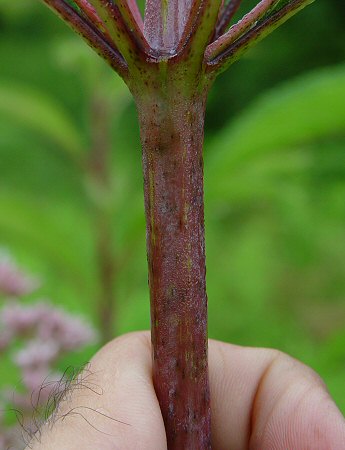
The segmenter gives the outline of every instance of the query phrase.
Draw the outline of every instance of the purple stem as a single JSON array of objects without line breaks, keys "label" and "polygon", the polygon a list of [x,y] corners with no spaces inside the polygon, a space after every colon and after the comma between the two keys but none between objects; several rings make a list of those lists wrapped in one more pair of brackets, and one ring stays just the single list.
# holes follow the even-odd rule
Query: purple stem
[{"label": "purple stem", "polygon": [[239,59],[247,50],[273,31],[279,26],[285,22],[303,8],[315,0],[292,0],[292,1],[280,9],[270,15],[253,26],[246,32],[234,40],[230,40],[228,46],[223,46],[221,42],[222,51],[220,53],[216,43],[222,39],[222,37],[208,47],[205,53],[205,59],[208,66],[207,70],[211,75],[213,77],[224,70],[235,61]]},{"label": "purple stem", "polygon": [[214,35],[213,39],[215,40],[219,38],[223,33],[225,33],[231,21],[231,20],[237,11],[242,1],[243,0],[230,0],[228,4],[224,4],[221,11],[218,22],[216,26]]}]

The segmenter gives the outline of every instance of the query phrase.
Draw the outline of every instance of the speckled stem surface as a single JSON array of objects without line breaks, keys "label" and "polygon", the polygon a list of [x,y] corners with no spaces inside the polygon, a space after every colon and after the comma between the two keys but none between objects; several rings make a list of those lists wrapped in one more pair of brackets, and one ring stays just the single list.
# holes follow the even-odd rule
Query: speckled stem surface
[{"label": "speckled stem surface", "polygon": [[151,311],[153,362],[153,377],[165,424],[169,450],[210,450],[210,412],[207,355],[207,302],[205,276],[204,214],[203,197],[203,133],[206,93],[188,99],[177,90],[168,89],[137,101],[141,131],[147,228],[147,241]]}]

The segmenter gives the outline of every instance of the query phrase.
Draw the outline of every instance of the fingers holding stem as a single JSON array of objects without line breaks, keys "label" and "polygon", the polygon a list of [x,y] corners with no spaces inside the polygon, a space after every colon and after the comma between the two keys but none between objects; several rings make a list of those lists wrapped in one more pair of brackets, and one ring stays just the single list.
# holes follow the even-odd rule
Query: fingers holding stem
[{"label": "fingers holding stem", "polygon": [[[306,450],[310,448],[314,450],[345,449],[345,421],[329,394],[323,382],[315,372],[300,362],[276,350],[241,347],[211,340],[209,344],[209,362],[212,416],[212,449],[219,450],[234,448],[241,450],[280,450],[293,449]],[[78,389],[74,389],[59,408],[59,415],[65,420],[57,420],[53,426],[43,426],[40,441],[33,442],[33,450],[72,450],[79,447],[88,450],[99,448],[105,450],[117,448],[124,450],[136,448],[140,441],[140,450],[167,449],[164,426],[152,382],[152,369],[150,336],[148,332],[139,332],[118,338],[105,346],[91,361],[89,368],[91,375]]]}]

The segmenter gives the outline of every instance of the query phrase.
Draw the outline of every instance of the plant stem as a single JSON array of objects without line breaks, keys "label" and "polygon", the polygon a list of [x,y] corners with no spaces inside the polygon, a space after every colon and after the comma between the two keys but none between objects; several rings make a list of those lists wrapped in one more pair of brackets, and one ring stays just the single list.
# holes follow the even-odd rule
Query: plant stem
[{"label": "plant stem", "polygon": [[111,106],[106,98],[96,90],[92,98],[90,107],[91,117],[92,144],[90,153],[88,169],[90,180],[96,190],[97,194],[92,200],[92,215],[95,237],[95,256],[96,256],[99,280],[99,291],[97,302],[99,326],[100,326],[102,343],[105,343],[113,339],[116,334],[115,319],[115,311],[116,303],[114,293],[114,287],[116,272],[116,260],[114,255],[112,225],[111,214],[107,203],[110,197],[111,183],[110,163],[111,149],[110,132],[112,112]]},{"label": "plant stem", "polygon": [[121,75],[135,97],[139,114],[143,152],[143,163],[151,310],[151,321],[153,356],[153,378],[165,425],[169,450],[206,450],[211,448],[210,425],[210,410],[207,359],[207,302],[205,282],[204,218],[203,203],[203,165],[202,152],[204,119],[207,90],[217,75],[240,57],[248,49],[313,0],[262,0],[246,17],[222,36],[241,1],[207,0],[146,0],[145,23],[141,23],[134,1],[87,0],[96,10],[95,24],[89,22],[91,10],[84,7],[82,16],[64,0],[43,0],[74,29]]},{"label": "plant stem", "polygon": [[111,222],[106,214],[100,213],[98,217],[95,217],[96,239],[96,256],[98,265],[100,289],[98,301],[99,313],[99,322],[101,333],[102,344],[107,343],[115,337],[117,333],[115,321],[116,301],[114,293],[115,275],[115,262],[112,247],[113,240],[112,237]]},{"label": "plant stem", "polygon": [[201,450],[210,449],[210,416],[207,353],[207,301],[205,281],[205,262],[202,145],[206,94],[202,93],[190,98],[176,89],[165,88],[137,100],[143,151],[143,163],[150,293],[151,301],[151,321],[153,356],[153,379],[165,423],[169,450]]}]

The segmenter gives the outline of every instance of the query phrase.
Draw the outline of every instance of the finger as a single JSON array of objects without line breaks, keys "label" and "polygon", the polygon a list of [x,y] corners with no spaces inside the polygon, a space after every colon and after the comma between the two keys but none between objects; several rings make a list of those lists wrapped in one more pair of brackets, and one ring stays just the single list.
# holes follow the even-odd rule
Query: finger
[{"label": "finger", "polygon": [[331,399],[321,379],[309,368],[290,357],[274,350],[245,348],[210,340],[209,355],[212,419],[213,446],[215,450],[231,449],[242,450],[328,450],[345,449],[345,423],[343,417]]},{"label": "finger", "polygon": [[34,450],[80,450],[93,450],[97,449],[108,450],[131,450],[138,448],[145,450],[157,449],[166,450],[166,440],[164,426],[158,403],[151,380],[151,360],[150,339],[148,333],[134,333],[116,339],[101,349],[91,361],[88,372],[81,378],[72,391],[61,404],[50,424],[43,427],[40,441],[33,446]]}]

